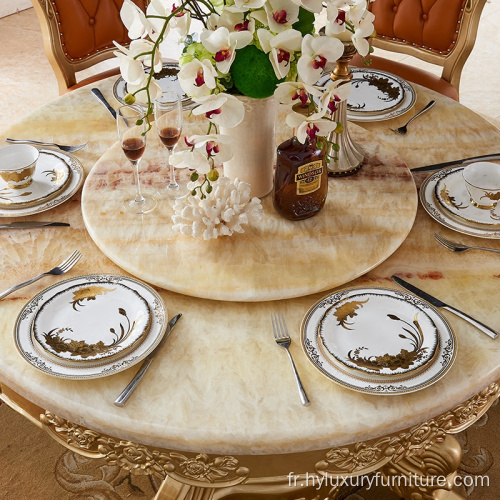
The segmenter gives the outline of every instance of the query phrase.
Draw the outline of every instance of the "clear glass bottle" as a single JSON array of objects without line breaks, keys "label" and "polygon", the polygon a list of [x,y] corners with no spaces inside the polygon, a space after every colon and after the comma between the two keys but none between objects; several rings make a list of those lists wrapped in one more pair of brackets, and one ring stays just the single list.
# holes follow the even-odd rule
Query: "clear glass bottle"
[{"label": "clear glass bottle", "polygon": [[276,211],[283,217],[290,220],[299,220],[308,218],[317,214],[325,204],[328,188],[328,175],[324,155],[324,150],[317,148],[315,140],[312,144],[308,139],[303,145],[295,136],[278,146],[277,153],[277,161],[273,193],[273,204]]}]

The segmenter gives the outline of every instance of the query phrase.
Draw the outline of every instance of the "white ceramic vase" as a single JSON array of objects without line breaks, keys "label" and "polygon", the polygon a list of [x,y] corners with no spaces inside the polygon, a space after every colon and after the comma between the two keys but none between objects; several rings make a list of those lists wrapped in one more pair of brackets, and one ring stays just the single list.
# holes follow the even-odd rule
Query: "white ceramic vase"
[{"label": "white ceramic vase", "polygon": [[275,136],[276,102],[273,97],[262,99],[257,99],[244,96],[238,96],[245,106],[245,116],[243,120],[237,127],[231,128],[220,127],[220,133],[233,138],[233,155],[232,159],[224,163],[224,175],[232,180],[237,178],[252,185],[251,196],[262,198],[271,192],[273,185],[275,158],[276,153]]}]

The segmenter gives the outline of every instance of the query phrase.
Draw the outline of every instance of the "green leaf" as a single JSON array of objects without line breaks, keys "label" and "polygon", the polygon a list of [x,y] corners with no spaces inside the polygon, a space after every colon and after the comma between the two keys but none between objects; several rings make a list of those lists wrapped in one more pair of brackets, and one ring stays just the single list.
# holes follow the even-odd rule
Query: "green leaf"
[{"label": "green leaf", "polygon": [[299,9],[299,19],[291,26],[296,30],[301,32],[302,36],[304,36],[307,34],[312,34],[314,31],[314,23],[315,17],[313,13],[301,7]]}]

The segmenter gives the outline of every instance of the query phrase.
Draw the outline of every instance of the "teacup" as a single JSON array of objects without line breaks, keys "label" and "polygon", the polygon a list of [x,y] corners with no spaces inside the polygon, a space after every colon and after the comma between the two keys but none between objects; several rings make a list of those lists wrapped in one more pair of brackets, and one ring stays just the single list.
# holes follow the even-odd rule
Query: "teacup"
[{"label": "teacup", "polygon": [[500,165],[495,163],[487,162],[476,162],[465,167],[462,173],[472,204],[478,208],[482,209],[489,210],[495,207],[500,199]]},{"label": "teacup", "polygon": [[36,165],[39,155],[38,149],[29,145],[10,145],[0,149],[0,179],[6,182],[9,187],[15,189],[21,189],[30,185],[32,181]]}]

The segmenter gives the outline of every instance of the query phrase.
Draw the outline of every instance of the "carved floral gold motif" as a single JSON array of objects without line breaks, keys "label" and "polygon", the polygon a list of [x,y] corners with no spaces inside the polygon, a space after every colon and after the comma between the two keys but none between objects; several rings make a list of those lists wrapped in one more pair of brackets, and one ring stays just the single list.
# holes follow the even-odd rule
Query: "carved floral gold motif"
[{"label": "carved floral gold motif", "polygon": [[75,306],[83,306],[82,301],[87,300],[85,301],[96,300],[97,295],[104,295],[117,289],[111,289],[100,286],[90,286],[86,287],[82,287],[73,293],[73,302],[72,300],[73,309],[77,310]]},{"label": "carved floral gold motif", "polygon": [[[364,300],[366,301],[353,301],[347,302],[339,307],[337,309],[334,313],[334,316],[337,318],[338,324],[347,330],[353,330],[346,325],[352,326],[354,324],[348,322],[348,318],[353,318],[357,315],[356,311],[364,306],[363,304],[367,303],[369,299]],[[328,313],[331,308],[326,311],[324,317]]]},{"label": "carved floral gold motif", "polygon": [[66,178],[67,174],[68,173],[61,169],[54,169],[50,170],[46,170],[42,172],[48,177],[50,177],[50,181],[56,185],[58,185],[62,183]]},{"label": "carved floral gold motif", "polygon": [[469,206],[468,204],[464,205],[463,202],[457,203],[456,198],[452,196],[451,197],[446,185],[444,185],[440,193],[440,195],[443,201],[450,206],[454,207],[458,210],[467,208]]}]

